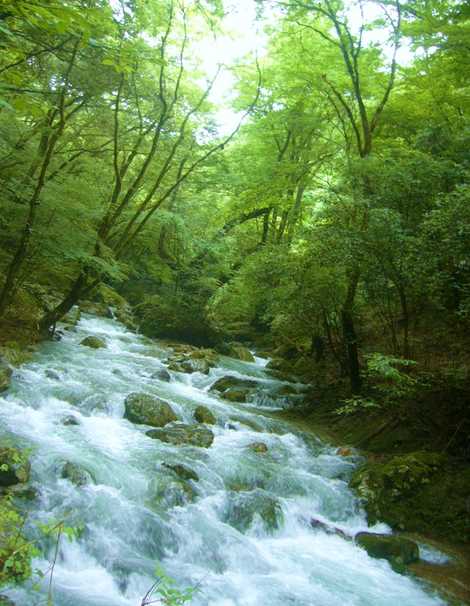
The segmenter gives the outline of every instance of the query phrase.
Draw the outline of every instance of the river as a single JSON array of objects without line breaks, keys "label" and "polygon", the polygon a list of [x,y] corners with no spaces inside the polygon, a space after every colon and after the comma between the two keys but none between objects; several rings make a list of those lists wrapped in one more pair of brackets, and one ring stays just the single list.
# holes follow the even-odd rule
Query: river
[{"label": "river", "polygon": [[[265,360],[248,363],[225,358],[208,375],[173,373],[171,383],[150,378],[164,363],[168,350],[108,319],[83,316],[75,331],[66,331],[61,341],[44,343],[31,361],[15,371],[11,389],[0,398],[0,420],[3,433],[13,437],[16,443],[31,448],[33,484],[38,494],[28,518],[29,533],[34,536],[36,522],[49,523],[64,519],[67,525],[82,529],[77,540],[62,538],[53,578],[54,606],[138,606],[154,580],[158,563],[179,587],[198,587],[191,603],[197,606],[435,606],[446,603],[417,581],[394,572],[386,561],[371,558],[354,543],[310,525],[311,517],[330,523],[350,534],[368,528],[364,514],[346,482],[354,467],[354,460],[336,455],[334,447],[302,434],[249,405],[226,402],[208,389],[216,379],[226,375],[256,377],[267,390],[275,390],[280,383],[265,373]],[[146,426],[136,425],[123,418],[125,397],[131,392],[148,392],[168,401],[183,422],[193,423],[193,411],[198,404],[208,406],[217,418],[212,447],[175,446],[145,436]],[[170,470],[162,464],[182,464],[197,473],[200,481],[190,481],[192,498],[187,501],[155,500],[155,492],[168,481]],[[43,604],[48,580],[44,581],[40,593],[27,584],[4,592],[19,606]],[[61,476],[65,461],[79,465],[89,472],[94,481],[79,487]],[[95,350],[78,344],[87,334],[105,338],[108,347]],[[47,570],[55,546],[43,539],[47,557],[36,559],[34,568]],[[266,453],[254,452],[248,445],[261,441],[269,447]],[[63,419],[74,414],[79,425],[63,425]],[[258,513],[268,511],[269,525]]]}]

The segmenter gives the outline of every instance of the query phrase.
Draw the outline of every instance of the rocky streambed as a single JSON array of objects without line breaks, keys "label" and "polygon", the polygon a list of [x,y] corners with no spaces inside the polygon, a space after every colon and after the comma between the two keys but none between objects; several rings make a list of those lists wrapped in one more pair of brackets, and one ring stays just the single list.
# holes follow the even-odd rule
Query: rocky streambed
[{"label": "rocky streambed", "polygon": [[[182,587],[197,587],[191,603],[197,606],[247,606],[265,604],[272,606],[431,606],[446,603],[428,587],[403,573],[405,564],[419,557],[416,544],[392,537],[383,523],[369,529],[362,506],[347,485],[358,461],[353,452],[342,451],[265,414],[301,397],[303,386],[276,379],[266,371],[266,361],[237,346],[223,354],[154,342],[131,332],[114,320],[84,316],[74,329],[65,331],[61,341],[43,344],[32,361],[14,372],[10,387],[0,396],[1,458],[15,457],[3,470],[3,487],[14,487],[26,520],[24,534],[39,543],[42,554],[34,561],[34,569],[49,571],[57,543],[42,535],[40,527],[63,520],[76,530],[74,538],[62,537],[52,577],[55,606],[138,606],[155,579],[159,564]],[[28,581],[2,591],[18,606],[31,606],[47,594],[49,575],[41,582]],[[434,560],[440,555],[426,549],[420,556]],[[27,451],[31,465],[20,457]]]}]

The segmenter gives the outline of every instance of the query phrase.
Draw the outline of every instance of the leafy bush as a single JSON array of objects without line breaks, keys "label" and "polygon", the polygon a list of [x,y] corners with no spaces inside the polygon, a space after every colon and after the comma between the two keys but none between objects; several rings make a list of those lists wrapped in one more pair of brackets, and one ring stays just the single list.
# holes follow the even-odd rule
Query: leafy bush
[{"label": "leafy bush", "polygon": [[415,361],[394,357],[379,353],[374,353],[367,356],[367,368],[366,375],[368,379],[379,392],[389,402],[411,395],[417,384],[417,380],[401,370],[399,368],[408,368],[417,365]]},{"label": "leafy bush", "polygon": [[12,504],[12,497],[6,496],[0,500],[0,586],[9,583],[19,583],[29,578],[32,572],[31,565],[32,558],[38,555],[39,551],[33,542],[27,540],[23,533],[25,519]]}]

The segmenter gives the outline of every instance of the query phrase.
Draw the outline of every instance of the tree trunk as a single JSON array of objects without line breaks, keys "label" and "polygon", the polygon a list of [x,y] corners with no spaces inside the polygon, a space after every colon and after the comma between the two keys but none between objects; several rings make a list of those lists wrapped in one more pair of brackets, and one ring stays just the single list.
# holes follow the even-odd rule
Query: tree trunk
[{"label": "tree trunk", "polygon": [[99,284],[99,280],[95,280],[92,284],[87,284],[87,276],[85,271],[82,270],[69,291],[62,301],[53,309],[44,315],[40,322],[40,329],[43,334],[47,334],[64,315],[68,313],[84,294],[90,292],[93,288]]},{"label": "tree trunk", "polygon": [[354,316],[353,311],[354,301],[359,280],[359,270],[355,269],[350,277],[346,299],[341,314],[341,319],[344,345],[346,350],[346,356],[352,394],[356,394],[360,392],[362,385],[362,380],[360,372],[360,368],[358,348],[357,337],[354,324]]},{"label": "tree trunk", "polygon": [[343,309],[341,314],[342,318],[342,322],[343,338],[345,343],[347,356],[348,372],[350,380],[350,384],[352,393],[356,394],[360,392],[362,385],[362,381],[360,373],[357,339],[354,324],[353,316],[350,310]]}]

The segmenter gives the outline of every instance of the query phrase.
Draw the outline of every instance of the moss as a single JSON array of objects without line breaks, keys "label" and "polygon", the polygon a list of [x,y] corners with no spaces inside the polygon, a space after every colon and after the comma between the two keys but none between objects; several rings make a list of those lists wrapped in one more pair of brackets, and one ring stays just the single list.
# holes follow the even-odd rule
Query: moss
[{"label": "moss", "polygon": [[400,456],[391,457],[384,460],[371,460],[356,471],[351,480],[351,485],[363,500],[370,524],[383,520],[394,529],[420,533],[434,537],[464,543],[470,541],[470,469],[464,466],[458,466],[442,454],[421,451]]}]

